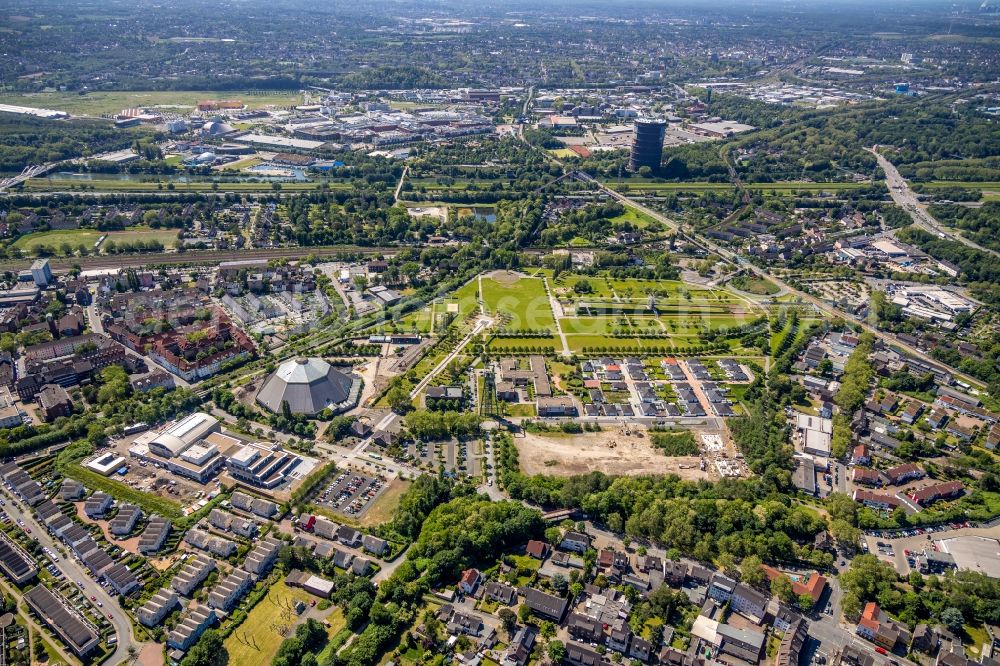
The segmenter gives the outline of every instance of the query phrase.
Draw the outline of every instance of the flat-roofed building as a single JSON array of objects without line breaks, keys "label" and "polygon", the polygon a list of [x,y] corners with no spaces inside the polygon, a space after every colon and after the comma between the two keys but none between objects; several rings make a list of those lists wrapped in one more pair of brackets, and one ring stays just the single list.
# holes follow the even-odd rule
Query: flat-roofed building
[{"label": "flat-roofed building", "polygon": [[95,627],[78,614],[62,596],[41,585],[37,585],[24,594],[24,598],[30,608],[61,640],[76,655],[82,657],[91,652],[99,644],[99,634]]},{"label": "flat-roofed building", "polygon": [[122,468],[125,464],[125,458],[114,453],[104,453],[92,459],[85,464],[86,467],[104,476],[109,476]]}]

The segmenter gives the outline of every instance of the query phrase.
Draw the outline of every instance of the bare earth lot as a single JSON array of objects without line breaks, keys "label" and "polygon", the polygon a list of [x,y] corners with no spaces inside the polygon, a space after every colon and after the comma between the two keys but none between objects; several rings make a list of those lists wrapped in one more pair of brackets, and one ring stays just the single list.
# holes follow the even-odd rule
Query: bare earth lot
[{"label": "bare earth lot", "polygon": [[699,471],[699,457],[665,457],[652,447],[646,434],[641,437],[623,435],[618,429],[609,429],[602,432],[573,435],[524,433],[524,437],[515,437],[514,441],[518,449],[521,468],[525,474],[547,474],[559,476],[568,476],[598,470],[610,475],[635,475],[672,473],[689,480],[710,479],[709,472]]}]

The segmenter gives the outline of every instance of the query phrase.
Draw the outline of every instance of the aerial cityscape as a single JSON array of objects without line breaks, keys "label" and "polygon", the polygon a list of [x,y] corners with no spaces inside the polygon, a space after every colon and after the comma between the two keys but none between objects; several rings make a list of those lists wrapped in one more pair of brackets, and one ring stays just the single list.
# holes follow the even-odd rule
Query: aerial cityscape
[{"label": "aerial cityscape", "polygon": [[548,0],[377,0],[355,3],[291,0],[2,0],[0,29],[0,666],[1000,666],[1000,3],[996,0]]}]

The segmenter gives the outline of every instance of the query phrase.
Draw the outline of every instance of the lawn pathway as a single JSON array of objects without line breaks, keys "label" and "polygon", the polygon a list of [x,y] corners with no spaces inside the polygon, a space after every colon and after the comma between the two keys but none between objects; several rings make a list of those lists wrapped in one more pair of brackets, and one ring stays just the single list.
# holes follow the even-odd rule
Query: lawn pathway
[{"label": "lawn pathway", "polygon": [[560,322],[564,315],[561,304],[555,297],[553,292],[550,288],[547,278],[543,277],[542,282],[549,300],[557,332],[561,341],[562,349],[562,356],[567,357],[573,356],[569,347],[566,335],[563,331]]}]

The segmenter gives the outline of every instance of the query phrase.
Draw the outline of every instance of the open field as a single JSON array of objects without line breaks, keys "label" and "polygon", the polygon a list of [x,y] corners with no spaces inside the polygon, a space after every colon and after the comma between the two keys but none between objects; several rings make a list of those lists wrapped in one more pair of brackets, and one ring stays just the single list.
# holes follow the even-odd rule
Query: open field
[{"label": "open field", "polygon": [[[711,289],[690,284],[677,280],[614,279],[605,274],[592,276],[575,273],[562,273],[553,281],[551,269],[539,269],[533,274],[548,277],[555,295],[562,298],[591,302],[602,301],[646,303],[649,293],[653,294],[658,308],[671,303],[682,304],[709,304],[744,303],[733,294],[721,289]],[[578,294],[572,289],[580,280],[588,282],[591,289],[590,293]]]},{"label": "open field", "polygon": [[299,617],[291,610],[297,600],[308,603],[312,597],[303,590],[290,588],[282,580],[271,586],[266,596],[251,610],[246,619],[224,642],[231,664],[269,664],[286,636],[275,630],[279,627],[288,627],[290,632],[294,627]]},{"label": "open field", "polygon": [[30,254],[41,246],[45,246],[58,252],[63,243],[68,243],[74,250],[80,247],[84,247],[89,251],[93,251],[94,245],[101,236],[107,235],[105,242],[112,241],[116,243],[134,243],[138,241],[157,241],[169,248],[178,236],[178,231],[174,229],[157,230],[144,227],[138,227],[120,231],[102,232],[90,229],[58,230],[32,233],[19,237],[12,246]]},{"label": "open field", "polygon": [[699,457],[666,457],[653,448],[646,433],[633,430],[633,436],[626,436],[617,429],[607,429],[602,432],[574,435],[525,433],[524,437],[513,438],[519,453],[521,469],[527,474],[545,474],[563,476],[599,471],[612,475],[618,474],[633,475],[674,473],[684,478],[694,480],[709,478],[709,474],[698,469]]},{"label": "open field", "polygon": [[412,483],[398,479],[393,479],[382,493],[376,498],[372,504],[362,515],[358,523],[360,527],[370,527],[383,524],[391,520],[396,509],[399,505],[402,496]]},{"label": "open field", "polygon": [[139,491],[125,484],[101,475],[77,464],[66,465],[65,475],[83,483],[89,488],[103,491],[113,496],[120,502],[126,502],[134,504],[142,508],[148,513],[155,513],[175,521],[182,517],[181,507],[175,502],[164,497],[150,493]]},{"label": "open field", "polygon": [[95,115],[120,113],[125,108],[147,107],[160,108],[164,111],[188,111],[196,106],[201,100],[239,100],[251,108],[259,108],[270,105],[289,106],[302,103],[302,96],[296,91],[280,92],[274,95],[253,95],[246,91],[209,92],[205,91],[100,91],[82,95],[70,92],[47,92],[0,95],[0,103],[45,108],[65,111],[73,115]]},{"label": "open field", "polygon": [[515,338],[493,338],[488,345],[492,349],[499,349],[499,350],[516,348],[549,347],[556,349],[561,347],[560,341],[554,336],[549,336],[545,337]]},{"label": "open field", "polygon": [[489,312],[494,313],[502,312],[509,316],[509,322],[506,327],[512,329],[542,329],[554,327],[555,322],[551,307],[541,279],[537,278],[519,277],[516,273],[499,271],[481,278],[484,302]]},{"label": "open field", "polygon": [[647,214],[630,207],[627,207],[624,213],[609,220],[612,225],[616,227],[620,226],[626,223],[631,223],[635,228],[643,229],[657,221]]},{"label": "open field", "polygon": [[1000,181],[932,181],[924,183],[920,183],[921,186],[929,188],[951,188],[956,187],[973,190],[977,189],[1000,190]]}]

